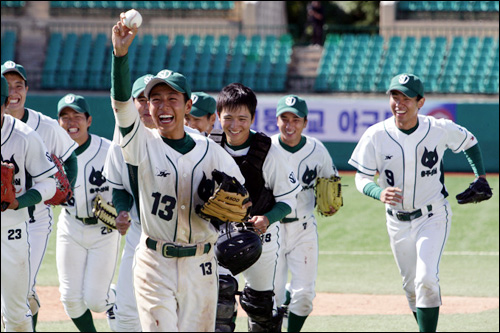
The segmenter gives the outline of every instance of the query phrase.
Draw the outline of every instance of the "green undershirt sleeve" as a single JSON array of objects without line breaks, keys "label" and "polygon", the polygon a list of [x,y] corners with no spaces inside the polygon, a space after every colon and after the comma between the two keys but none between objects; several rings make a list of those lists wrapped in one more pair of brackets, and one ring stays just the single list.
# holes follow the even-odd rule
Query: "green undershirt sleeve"
[{"label": "green undershirt sleeve", "polygon": [[382,191],[383,191],[381,187],[380,187],[374,182],[370,182],[363,188],[363,192],[364,194],[377,200],[380,200],[380,198]]},{"label": "green undershirt sleeve", "polygon": [[281,220],[287,216],[292,211],[290,206],[282,202],[277,202],[270,211],[264,214],[268,219],[270,224],[274,223]]},{"label": "green undershirt sleeve", "polygon": [[484,167],[482,153],[478,143],[472,147],[464,151],[464,153],[476,177],[480,176],[481,175],[485,175],[485,169]]},{"label": "green undershirt sleeve", "polygon": [[78,173],[78,163],[76,153],[73,151],[69,158],[65,161],[63,167],[66,174],[71,185],[71,187],[73,190],[75,186]]},{"label": "green undershirt sleeve", "polygon": [[129,100],[131,96],[131,78],[130,74],[128,54],[122,57],[116,57],[113,53],[112,56],[111,83],[111,96],[115,101],[125,102]]},{"label": "green undershirt sleeve", "polygon": [[31,189],[17,198],[19,205],[17,209],[21,209],[26,207],[33,206],[41,202],[42,198],[41,194],[35,189]]},{"label": "green undershirt sleeve", "polygon": [[112,202],[115,207],[117,213],[124,211],[130,212],[133,202],[133,198],[126,190],[120,189],[113,189],[112,194]]}]

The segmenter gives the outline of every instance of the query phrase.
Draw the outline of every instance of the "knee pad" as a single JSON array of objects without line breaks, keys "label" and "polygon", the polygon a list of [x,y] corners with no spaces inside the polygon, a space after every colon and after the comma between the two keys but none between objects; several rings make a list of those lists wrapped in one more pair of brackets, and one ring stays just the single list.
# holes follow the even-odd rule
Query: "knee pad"
[{"label": "knee pad", "polygon": [[274,293],[272,290],[266,291],[257,291],[245,286],[245,287],[240,298],[240,302],[242,307],[246,312],[248,316],[252,321],[259,322],[266,322],[272,319],[273,315],[273,299]]},{"label": "knee pad", "polygon": [[235,296],[238,289],[238,284],[237,280],[233,277],[229,275],[219,275],[219,294],[218,299],[216,321],[216,325],[215,332],[233,332],[235,328],[236,310],[237,305]]}]

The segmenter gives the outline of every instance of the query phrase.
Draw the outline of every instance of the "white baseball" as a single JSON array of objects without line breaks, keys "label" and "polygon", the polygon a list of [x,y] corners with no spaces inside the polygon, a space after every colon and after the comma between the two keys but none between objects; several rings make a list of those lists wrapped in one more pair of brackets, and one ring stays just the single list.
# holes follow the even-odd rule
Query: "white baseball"
[{"label": "white baseball", "polygon": [[132,10],[128,10],[125,14],[124,22],[123,22],[128,28],[132,29],[135,23],[138,29],[141,26],[142,22],[142,17],[140,13],[136,10],[134,9],[130,9]]}]

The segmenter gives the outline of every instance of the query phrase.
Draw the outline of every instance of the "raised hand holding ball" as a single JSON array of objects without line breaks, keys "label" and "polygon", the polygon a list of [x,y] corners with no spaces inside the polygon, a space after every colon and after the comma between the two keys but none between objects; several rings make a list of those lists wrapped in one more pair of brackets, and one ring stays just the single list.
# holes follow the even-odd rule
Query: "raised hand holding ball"
[{"label": "raised hand holding ball", "polygon": [[142,17],[140,13],[136,10],[135,9],[131,9],[125,13],[123,20],[124,25],[128,27],[130,29],[132,29],[134,24],[136,24],[137,29],[141,26],[142,22]]}]

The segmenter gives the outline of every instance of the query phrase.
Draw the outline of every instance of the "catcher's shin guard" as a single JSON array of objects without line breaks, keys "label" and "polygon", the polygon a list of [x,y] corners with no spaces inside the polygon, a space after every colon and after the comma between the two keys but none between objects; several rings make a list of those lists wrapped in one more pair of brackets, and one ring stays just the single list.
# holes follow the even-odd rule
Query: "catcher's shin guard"
[{"label": "catcher's shin guard", "polygon": [[273,315],[271,319],[267,321],[263,322],[259,322],[253,321],[250,317],[248,320],[248,328],[249,332],[281,332],[282,325],[285,312],[285,309],[279,306],[278,309],[273,311]]},{"label": "catcher's shin guard", "polygon": [[277,330],[280,331],[281,324],[281,320],[278,328],[276,328],[274,324],[273,305],[273,299],[274,293],[272,290],[266,291],[257,291],[245,286],[245,287],[240,298],[240,302],[242,307],[246,312],[248,316],[248,326],[249,332],[273,332]]},{"label": "catcher's shin guard", "polygon": [[238,290],[238,283],[236,279],[230,275],[219,275],[219,292],[217,308],[216,323],[215,332],[234,332],[235,328],[235,324],[236,314],[237,305],[235,296]]}]

